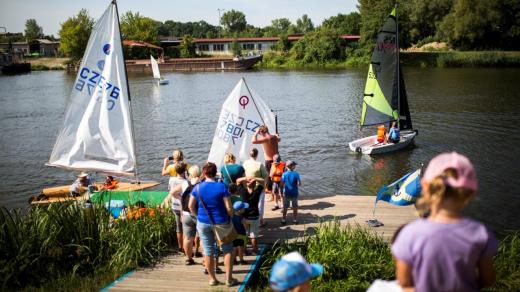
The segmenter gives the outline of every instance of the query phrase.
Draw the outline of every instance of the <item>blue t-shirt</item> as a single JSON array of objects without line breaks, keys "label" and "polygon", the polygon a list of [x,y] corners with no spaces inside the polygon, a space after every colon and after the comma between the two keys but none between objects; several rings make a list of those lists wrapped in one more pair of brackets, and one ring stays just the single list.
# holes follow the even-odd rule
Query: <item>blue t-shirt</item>
[{"label": "blue t-shirt", "polygon": [[389,132],[389,135],[390,139],[395,140],[399,140],[400,138],[400,132],[398,128],[391,128]]},{"label": "blue t-shirt", "polygon": [[295,171],[289,170],[285,172],[284,172],[281,179],[284,184],[284,191],[286,196],[291,197],[297,197],[298,195],[298,182],[300,182],[301,181],[299,173]]},{"label": "blue t-shirt", "polygon": [[241,216],[234,214],[232,218],[233,224],[238,234],[242,235],[246,235],[246,230],[243,224],[242,223],[243,216]]},{"label": "blue t-shirt", "polygon": [[[224,184],[227,186],[231,183],[236,183],[237,179],[244,176],[245,175],[245,171],[243,167],[239,164],[224,164],[221,168],[220,170]],[[231,181],[230,179],[231,176]]]},{"label": "blue t-shirt", "polygon": [[195,187],[191,195],[196,198],[199,203],[197,220],[206,224],[212,224],[205,209],[200,201],[199,197],[200,195],[207,210],[211,216],[215,224],[225,224],[229,222],[229,217],[223,199],[230,196],[227,187],[223,183],[217,182],[202,182]]}]

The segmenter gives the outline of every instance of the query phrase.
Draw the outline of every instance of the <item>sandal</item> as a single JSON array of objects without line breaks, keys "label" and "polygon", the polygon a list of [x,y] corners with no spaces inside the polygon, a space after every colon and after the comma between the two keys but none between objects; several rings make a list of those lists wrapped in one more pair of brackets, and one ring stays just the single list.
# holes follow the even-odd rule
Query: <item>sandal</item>
[{"label": "sandal", "polygon": [[187,266],[196,264],[194,260],[192,259],[186,259],[185,261],[185,265],[187,265]]},{"label": "sandal", "polygon": [[218,267],[215,268],[215,273],[218,274],[223,274],[224,272]]}]

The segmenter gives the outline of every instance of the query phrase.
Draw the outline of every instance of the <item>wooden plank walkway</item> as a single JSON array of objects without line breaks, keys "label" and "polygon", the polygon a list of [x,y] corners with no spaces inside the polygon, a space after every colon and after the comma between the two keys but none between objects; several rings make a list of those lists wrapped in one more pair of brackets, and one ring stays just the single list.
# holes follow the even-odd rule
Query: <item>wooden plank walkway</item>
[{"label": "wooden plank walkway", "polygon": [[[270,211],[273,206],[273,202],[266,202],[265,221],[268,225],[261,230],[260,244],[271,244],[282,239],[293,240],[305,233],[312,234],[314,228],[321,222],[327,222],[336,219],[340,221],[342,225],[347,224],[358,224],[363,227],[369,228],[382,235],[385,240],[389,240],[398,227],[417,218],[414,206],[399,207],[391,205],[385,202],[379,202],[374,216],[385,225],[375,228],[369,227],[365,221],[374,218],[372,214],[374,205],[375,197],[371,196],[353,196],[338,195],[334,196],[308,199],[304,198],[299,201],[299,222],[296,226],[292,224],[292,210],[288,212],[287,225],[281,226],[281,211]],[[184,266],[184,257],[179,255],[171,255],[164,258],[159,264],[152,268],[139,269],[108,287],[110,291],[217,291],[236,291],[240,289],[240,285],[229,289],[224,285],[213,287],[208,287],[208,276],[202,273],[203,268],[201,264],[190,266]],[[250,271],[254,269],[252,265],[255,261],[255,256],[247,256],[248,265],[240,265],[234,266],[233,276],[242,283]],[[225,276],[221,274],[216,276],[219,281],[224,282]],[[202,263],[202,258],[196,258],[196,263]]]}]

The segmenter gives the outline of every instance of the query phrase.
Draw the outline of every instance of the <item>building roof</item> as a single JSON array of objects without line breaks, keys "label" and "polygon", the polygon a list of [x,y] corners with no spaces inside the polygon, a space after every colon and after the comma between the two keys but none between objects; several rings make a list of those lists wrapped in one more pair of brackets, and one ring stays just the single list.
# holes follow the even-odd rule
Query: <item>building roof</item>
[{"label": "building roof", "polygon": [[156,49],[163,50],[163,48],[146,42],[140,41],[127,40],[123,40],[123,45],[127,46],[144,47],[152,48]]},{"label": "building roof", "polygon": [[[276,42],[281,38],[277,37],[246,37],[242,38],[195,38],[194,41],[196,43],[229,43],[234,41],[243,42]],[[341,35],[340,38],[347,40],[354,40],[356,41],[360,39],[360,35]],[[302,39],[305,35],[292,35],[287,37],[289,41],[296,41]]]}]

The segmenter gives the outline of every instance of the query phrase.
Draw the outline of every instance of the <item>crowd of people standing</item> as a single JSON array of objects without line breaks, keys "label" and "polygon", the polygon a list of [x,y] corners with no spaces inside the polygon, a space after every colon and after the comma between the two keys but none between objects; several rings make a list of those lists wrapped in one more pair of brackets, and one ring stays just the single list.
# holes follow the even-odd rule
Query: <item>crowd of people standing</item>
[{"label": "crowd of people standing", "polygon": [[[265,164],[258,160],[259,150],[253,147],[249,150],[249,158],[241,164],[237,163],[236,158],[232,153],[226,153],[223,159],[223,164],[219,170],[214,162],[206,162],[202,167],[202,172],[197,165],[191,165],[184,161],[184,155],[181,149],[173,150],[173,156],[163,159],[162,176],[169,176],[168,188],[169,192],[163,203],[163,207],[170,207],[175,216],[178,250],[186,255],[185,265],[195,265],[194,257],[200,256],[199,249],[202,248],[204,273],[208,274],[210,286],[220,285],[215,275],[222,272],[218,265],[218,259],[221,254],[224,260],[225,284],[232,287],[238,282],[233,277],[233,264],[245,264],[244,254],[258,254],[258,240],[260,229],[267,224],[263,219],[267,192],[275,205],[272,210],[282,209],[283,217],[280,222],[285,225],[287,209],[292,205],[293,213],[293,224],[297,224],[297,208],[298,188],[301,183],[300,175],[295,171],[296,162],[282,160],[277,147],[281,136],[270,134],[267,126],[260,126],[251,140],[252,144],[262,145]],[[248,244],[252,247],[247,249]]]}]

